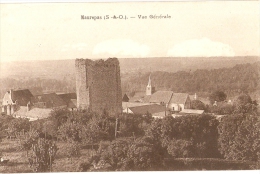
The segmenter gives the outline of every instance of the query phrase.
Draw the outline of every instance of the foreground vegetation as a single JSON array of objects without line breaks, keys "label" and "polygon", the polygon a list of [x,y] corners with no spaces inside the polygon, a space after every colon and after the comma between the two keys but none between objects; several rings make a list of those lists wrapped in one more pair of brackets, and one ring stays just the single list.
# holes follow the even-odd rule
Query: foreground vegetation
[{"label": "foreground vegetation", "polygon": [[0,150],[2,157],[10,160],[5,164],[1,164],[0,168],[0,172],[40,172],[105,171],[147,171],[151,170],[155,171],[168,170],[217,170],[260,169],[259,160],[260,162],[260,118],[251,101],[243,103],[246,97],[240,97],[241,100],[234,107],[232,114],[228,114],[219,119],[212,114],[194,115],[187,115],[175,118],[168,116],[162,119],[154,119],[148,114],[144,116],[128,114],[122,115],[117,118],[111,118],[105,111],[101,116],[88,111],[78,111],[54,110],[48,119],[30,122],[26,119],[1,116],[0,127],[1,135],[3,135]]}]

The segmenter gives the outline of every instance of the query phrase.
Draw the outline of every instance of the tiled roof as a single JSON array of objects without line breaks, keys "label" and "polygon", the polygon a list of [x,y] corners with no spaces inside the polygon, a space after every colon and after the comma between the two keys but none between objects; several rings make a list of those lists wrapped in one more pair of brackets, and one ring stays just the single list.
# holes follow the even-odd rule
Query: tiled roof
[{"label": "tiled roof", "polygon": [[152,95],[145,95],[147,96],[143,97],[141,101],[144,103],[149,103],[150,101],[150,99]]},{"label": "tiled roof", "polygon": [[165,106],[154,104],[150,105],[146,105],[133,107],[129,107],[130,110],[135,114],[139,114],[143,115],[147,113],[147,112],[151,114],[156,113],[162,112],[166,110]]},{"label": "tiled roof", "polygon": [[[72,108],[76,108],[77,102],[77,98],[76,93],[67,93],[63,94],[58,94],[59,97],[66,103],[67,107]],[[75,101],[76,99],[76,103],[75,105]],[[74,101],[74,102],[72,101],[73,99]]]},{"label": "tiled roof", "polygon": [[32,96],[33,98],[33,96],[29,90],[27,89],[24,89],[20,90],[11,90],[11,98],[13,102],[17,101],[20,106],[26,106],[27,104],[31,99]]},{"label": "tiled roof", "polygon": [[77,99],[76,93],[67,93],[63,94],[56,94],[61,98],[67,103],[72,99]]},{"label": "tiled roof", "polygon": [[129,101],[132,102],[141,101],[146,95],[145,91],[137,91],[139,92],[135,92],[134,96],[129,98]]},{"label": "tiled roof", "polygon": [[145,103],[135,102],[122,102],[122,108],[124,109],[132,107],[140,106],[147,105],[151,105],[149,103]]},{"label": "tiled roof", "polygon": [[46,108],[56,107],[65,106],[67,105],[65,101],[55,93],[48,93],[50,94],[45,94],[34,96],[32,100],[32,103],[45,102],[46,104]]},{"label": "tiled roof", "polygon": [[171,103],[180,104],[185,104],[186,101],[189,96],[187,93],[173,93],[171,101]]},{"label": "tiled roof", "polygon": [[199,110],[189,109],[185,109],[183,110],[179,113],[193,114],[200,114],[204,113],[204,110]]},{"label": "tiled roof", "polygon": [[151,95],[151,97],[149,101],[151,103],[160,103],[162,102],[167,104],[167,102],[168,104],[172,96],[173,92],[171,91],[159,91],[155,92],[155,93]]},{"label": "tiled roof", "polygon": [[30,121],[33,121],[39,119],[43,119],[49,117],[52,110],[53,109],[39,108],[32,108],[28,111],[27,112],[27,107],[25,106],[20,106],[19,110],[14,113],[13,115],[17,117],[28,118],[29,118]]}]

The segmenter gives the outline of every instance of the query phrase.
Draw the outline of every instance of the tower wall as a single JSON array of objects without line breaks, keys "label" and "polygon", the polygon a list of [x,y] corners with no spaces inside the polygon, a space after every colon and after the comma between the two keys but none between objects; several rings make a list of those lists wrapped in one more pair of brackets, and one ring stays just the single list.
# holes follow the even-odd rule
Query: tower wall
[{"label": "tower wall", "polygon": [[[97,113],[101,114],[105,111],[111,116],[115,116],[121,113],[122,107],[121,79],[120,76],[120,68],[118,59],[114,58],[110,58],[105,61],[101,60],[94,61],[87,59],[85,61],[85,71],[77,71],[80,81],[79,83],[77,79],[77,95],[80,100],[77,101],[79,107],[85,104],[81,102],[87,101],[87,108]],[[86,84],[87,88],[81,88],[82,84]],[[80,77],[82,76],[86,77],[85,79]],[[86,74],[85,76],[81,74]]]},{"label": "tower wall", "polygon": [[77,108],[84,109],[88,109],[89,105],[89,88],[87,84],[87,76],[86,61],[83,59],[76,59],[75,64],[76,72],[75,70],[76,76],[76,85],[77,103]]}]

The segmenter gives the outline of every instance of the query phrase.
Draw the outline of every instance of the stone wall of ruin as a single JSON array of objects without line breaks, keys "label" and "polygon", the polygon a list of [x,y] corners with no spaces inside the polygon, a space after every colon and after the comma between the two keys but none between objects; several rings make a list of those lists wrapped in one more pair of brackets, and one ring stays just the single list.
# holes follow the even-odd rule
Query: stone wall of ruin
[{"label": "stone wall of ruin", "polygon": [[122,107],[121,79],[120,76],[120,68],[118,59],[114,58],[110,58],[106,60],[100,60],[94,61],[87,59],[86,60],[82,59],[76,59],[76,70],[77,80],[76,84],[77,88],[77,99],[78,107],[84,108],[88,108],[93,111],[100,114],[105,111],[111,116],[116,116],[121,113]]},{"label": "stone wall of ruin", "polygon": [[75,64],[76,72],[75,70],[76,76],[76,85],[77,103],[77,108],[83,109],[87,109],[89,106],[89,88],[87,84],[87,76],[86,61],[83,59],[76,59]]}]

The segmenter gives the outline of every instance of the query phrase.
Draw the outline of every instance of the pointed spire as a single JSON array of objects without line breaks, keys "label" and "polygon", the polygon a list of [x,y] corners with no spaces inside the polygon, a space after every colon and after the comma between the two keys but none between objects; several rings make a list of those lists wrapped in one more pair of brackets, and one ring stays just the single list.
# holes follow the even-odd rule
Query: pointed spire
[{"label": "pointed spire", "polygon": [[150,72],[148,84],[146,88],[146,95],[152,95],[153,91],[151,90],[153,89],[151,83],[151,74]]},{"label": "pointed spire", "polygon": [[151,74],[150,72],[148,84],[147,86],[151,87]]}]

